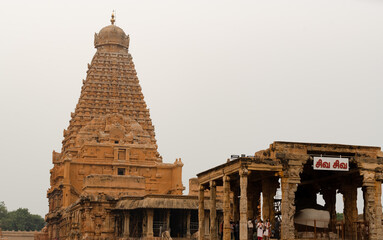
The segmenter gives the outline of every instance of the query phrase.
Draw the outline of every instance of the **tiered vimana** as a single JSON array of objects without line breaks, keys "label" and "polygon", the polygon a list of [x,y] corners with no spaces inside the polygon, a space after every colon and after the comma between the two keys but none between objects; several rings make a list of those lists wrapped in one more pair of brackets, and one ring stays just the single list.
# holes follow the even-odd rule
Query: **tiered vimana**
[{"label": "tiered vimana", "polygon": [[184,188],[182,181],[182,162],[178,159],[172,164],[162,162],[162,158],[158,152],[154,129],[129,50],[129,36],[125,34],[123,30],[115,25],[114,15],[112,15],[111,25],[103,28],[95,37],[94,45],[97,51],[88,67],[87,76],[83,83],[79,100],[74,112],[71,116],[69,127],[65,130],[61,153],[53,152],[52,160],[54,165],[51,171],[50,188],[47,194],[49,201],[49,212],[47,216],[49,239],[68,239],[73,235],[91,238],[98,236],[103,238],[114,237],[116,216],[112,214],[111,210],[119,199],[125,196],[145,196],[149,194],[176,195],[181,195]]}]

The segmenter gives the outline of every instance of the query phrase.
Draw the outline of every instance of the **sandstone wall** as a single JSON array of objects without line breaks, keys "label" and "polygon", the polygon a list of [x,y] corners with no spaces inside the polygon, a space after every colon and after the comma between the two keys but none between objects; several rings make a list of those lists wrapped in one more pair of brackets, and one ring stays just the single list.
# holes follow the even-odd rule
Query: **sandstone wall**
[{"label": "sandstone wall", "polygon": [[8,240],[34,240],[34,236],[37,231],[2,231],[2,235],[3,239]]}]

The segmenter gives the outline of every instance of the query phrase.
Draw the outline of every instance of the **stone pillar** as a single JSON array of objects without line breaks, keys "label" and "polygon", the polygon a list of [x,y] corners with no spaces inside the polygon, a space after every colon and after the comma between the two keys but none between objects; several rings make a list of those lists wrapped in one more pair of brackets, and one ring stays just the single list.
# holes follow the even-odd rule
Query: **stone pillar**
[{"label": "stone pillar", "polygon": [[142,223],[142,236],[145,237],[148,235],[148,216],[147,211],[144,210],[146,209],[142,209],[143,218]]},{"label": "stone pillar", "polygon": [[170,210],[166,210],[166,217],[165,215],[166,219],[166,229],[163,229],[163,231],[169,231],[171,234],[170,229]]},{"label": "stone pillar", "polygon": [[253,213],[253,218],[255,219],[259,217],[260,219],[261,217],[261,208],[260,210],[261,204],[261,183],[259,182],[256,183],[254,187],[253,192],[254,195],[253,198],[254,199],[252,203]]},{"label": "stone pillar", "polygon": [[281,231],[281,239],[284,240],[291,240],[295,239],[294,232],[295,228],[294,225],[295,203],[295,193],[297,189],[297,184],[295,183],[290,183],[288,182],[288,178],[281,178],[282,186],[281,185],[282,190],[281,213],[282,216]]},{"label": "stone pillar", "polygon": [[231,236],[230,217],[230,177],[228,176],[224,176],[223,179],[223,213],[224,217],[223,234],[223,240],[231,240]]},{"label": "stone pillar", "polygon": [[383,233],[383,225],[381,224],[382,222],[382,205],[381,200],[382,186],[382,182],[380,181],[375,181],[375,195],[376,213],[377,231],[377,235],[382,237]]},{"label": "stone pillar", "polygon": [[255,189],[253,185],[255,185],[248,182],[248,186],[249,192],[248,190],[247,196],[248,204],[247,202],[248,208],[248,218],[250,219],[254,219],[254,215],[256,211],[255,210],[253,206],[253,204],[255,200]]},{"label": "stone pillar", "polygon": [[[240,190],[238,184],[234,183],[234,187],[232,184],[231,187],[233,194],[233,204],[232,213],[231,213],[233,217],[232,219],[235,223],[236,222],[240,220],[239,211],[239,202]],[[233,184],[233,183],[234,182],[230,183]]]},{"label": "stone pillar", "polygon": [[91,207],[87,207],[86,209],[85,207],[85,218],[84,231],[87,232],[92,232],[92,227],[91,223],[92,225],[91,212],[90,214],[91,210]]},{"label": "stone pillar", "polygon": [[278,186],[278,178],[276,177],[270,177],[272,178],[267,178],[262,180],[262,189],[263,203],[262,207],[263,219],[265,221],[270,218],[270,222],[273,228],[275,225],[275,218],[274,199]]},{"label": "stone pillar", "polygon": [[330,186],[326,189],[322,190],[323,200],[324,198],[325,203],[325,207],[328,212],[329,210],[330,216],[330,231],[335,229],[336,225],[337,216],[336,215],[336,189]]},{"label": "stone pillar", "polygon": [[248,207],[247,203],[248,203],[247,197],[248,179],[248,171],[245,167],[239,171],[240,176],[240,222],[239,231],[240,231],[239,235],[239,239],[242,240],[248,240],[248,230],[247,226],[248,214],[247,216]]},{"label": "stone pillar", "polygon": [[146,237],[151,238],[153,237],[153,216],[154,212],[153,209],[148,209],[146,210],[147,214],[147,230]]},{"label": "stone pillar", "polygon": [[[111,236],[114,236],[112,235],[114,227],[113,224],[113,220],[112,213],[110,209],[106,209],[104,213],[105,215],[103,221],[104,222],[103,224],[104,232],[108,232],[107,234]],[[128,226],[129,228],[129,224],[128,222]],[[130,213],[128,212],[127,212],[128,214]],[[78,218],[80,217],[75,217]],[[129,222],[129,217],[128,220]],[[129,229],[128,230],[129,232]]]},{"label": "stone pillar", "polygon": [[[295,165],[291,166],[284,172],[279,174],[282,176],[281,181],[282,198],[281,205],[281,214],[282,218],[281,229],[281,240],[294,240],[295,236],[294,217],[296,208],[295,203],[295,194],[297,190],[298,184],[300,181],[300,175],[299,175],[302,170],[302,165],[296,162]],[[291,160],[289,164],[293,164]]]},{"label": "stone pillar", "polygon": [[57,229],[57,225],[55,223],[52,228],[53,229],[52,236],[53,236],[52,239],[56,239],[54,240],[58,239]]},{"label": "stone pillar", "polygon": [[187,210],[187,218],[186,220],[187,224],[186,222],[187,227],[186,225],[187,228],[186,233],[186,237],[189,238],[191,237],[190,227],[191,221],[191,210]]},{"label": "stone pillar", "polygon": [[[48,238],[49,240],[53,240],[53,230],[52,225],[50,222],[47,226],[48,232]],[[1,234],[0,237],[2,237]]]},{"label": "stone pillar", "polygon": [[365,217],[365,221],[368,226],[369,232],[369,239],[371,240],[375,240],[379,238],[377,238],[376,223],[376,213],[374,200],[374,195],[375,195],[373,186],[364,186],[365,195],[364,201]]},{"label": "stone pillar", "polygon": [[205,238],[208,239],[210,238],[210,232],[209,217],[209,213],[208,215],[205,211],[204,217],[205,215],[205,222],[204,220],[205,226]]},{"label": "stone pillar", "polygon": [[357,220],[358,215],[357,208],[357,188],[353,183],[352,185],[352,181],[347,181],[342,185],[341,189],[342,195],[343,193],[344,208],[344,212],[345,234],[346,238],[350,238],[351,239],[354,235],[355,236],[356,229],[356,225],[354,224]]},{"label": "stone pillar", "polygon": [[204,190],[205,190],[203,186],[201,185],[200,184],[199,195],[199,206],[198,210],[199,224],[199,240],[204,240],[205,238],[205,224],[204,207]]},{"label": "stone pillar", "polygon": [[217,219],[216,214],[216,185],[215,181],[210,181],[210,240],[218,240],[217,224],[216,219]]},{"label": "stone pillar", "polygon": [[382,217],[381,194],[381,182],[376,180],[374,170],[368,171],[362,171],[363,178],[364,196],[364,202],[365,206],[364,208],[365,220],[368,225],[369,229],[369,240],[377,240],[381,237],[382,229],[382,222],[381,224]]},{"label": "stone pillar", "polygon": [[130,234],[129,230],[131,229],[129,229],[130,225],[130,214],[127,210],[127,212],[124,212],[124,222],[123,237],[125,238],[129,238]]},{"label": "stone pillar", "polygon": [[118,216],[114,215],[113,220],[113,225],[114,235],[114,239],[118,239],[119,235],[118,237]]},{"label": "stone pillar", "polygon": [[[70,178],[71,160],[71,156],[67,156],[64,160],[64,172],[63,187],[64,185],[62,192],[62,205],[64,208],[68,207],[71,203],[71,190],[70,192],[71,187]],[[61,205],[60,206],[61,208]]]}]

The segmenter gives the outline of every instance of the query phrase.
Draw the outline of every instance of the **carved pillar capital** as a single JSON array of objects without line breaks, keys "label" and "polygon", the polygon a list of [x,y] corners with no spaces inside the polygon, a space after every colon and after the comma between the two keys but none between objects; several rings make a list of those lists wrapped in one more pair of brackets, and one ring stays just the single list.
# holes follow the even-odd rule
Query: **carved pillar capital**
[{"label": "carved pillar capital", "polygon": [[216,187],[216,181],[211,181],[209,182],[210,188]]},{"label": "carved pillar capital", "polygon": [[246,167],[242,167],[239,171],[239,175],[242,176],[247,176],[249,172],[249,171]]},{"label": "carved pillar capital", "polygon": [[374,186],[375,184],[376,179],[376,175],[374,170],[361,170],[360,173],[363,177],[363,186]]},{"label": "carved pillar capital", "polygon": [[303,169],[303,165],[301,164],[296,164],[292,165],[289,165],[287,169],[284,170],[283,174],[283,178],[286,178],[289,183],[300,183],[300,174],[302,173]]},{"label": "carved pillar capital", "polygon": [[226,182],[230,182],[230,177],[226,175],[223,177],[223,181]]}]

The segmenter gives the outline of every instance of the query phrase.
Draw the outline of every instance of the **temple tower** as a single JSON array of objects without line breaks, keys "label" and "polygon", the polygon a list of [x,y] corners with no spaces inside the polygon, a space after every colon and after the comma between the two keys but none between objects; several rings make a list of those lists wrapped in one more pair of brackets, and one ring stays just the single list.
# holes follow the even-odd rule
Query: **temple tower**
[{"label": "temple tower", "polygon": [[178,158],[173,164],[163,163],[157,148],[154,129],[147,106],[144,99],[132,58],[129,52],[129,36],[119,27],[115,25],[114,15],[112,15],[111,25],[105,27],[95,34],[94,45],[97,50],[91,62],[88,66],[87,75],[83,83],[79,100],[71,117],[68,128],[64,130],[61,153],[53,151],[50,187],[47,194],[49,201],[49,212],[47,216],[49,239],[57,238],[60,234],[59,230],[60,218],[65,210],[83,196],[97,196],[101,195],[116,199],[122,196],[143,196],[149,194],[168,194],[181,195],[184,188],[182,182],[182,162]]},{"label": "temple tower", "polygon": [[[154,129],[150,117],[141,89],[132,58],[129,52],[129,36],[120,28],[114,24],[114,18],[111,19],[112,24],[101,29],[101,32],[95,34],[94,44],[97,51],[88,67],[86,80],[84,80],[80,98],[77,105],[74,113],[72,113],[69,127],[64,132],[64,137],[62,150],[63,154],[78,146],[76,140],[81,129],[96,117],[104,116],[110,114],[119,114],[139,123],[143,130],[150,136],[148,139],[151,144],[156,145]],[[162,162],[157,152],[155,161]]]}]

